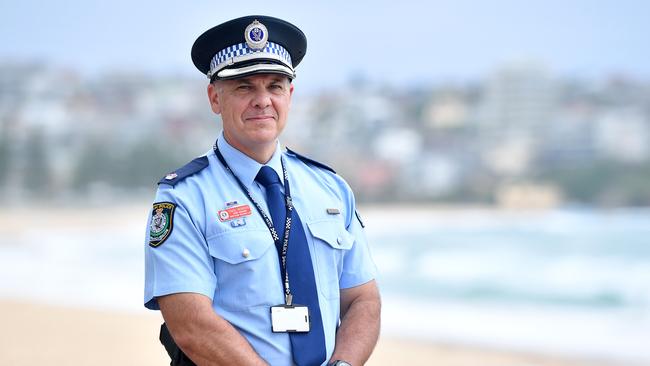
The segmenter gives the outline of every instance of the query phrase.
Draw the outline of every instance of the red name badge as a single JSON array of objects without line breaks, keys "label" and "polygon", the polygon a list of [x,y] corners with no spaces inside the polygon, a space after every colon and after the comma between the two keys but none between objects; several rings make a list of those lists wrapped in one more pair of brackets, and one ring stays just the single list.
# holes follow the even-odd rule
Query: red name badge
[{"label": "red name badge", "polygon": [[236,205],[238,206],[233,206],[226,209],[218,211],[218,216],[220,221],[223,222],[243,217],[251,215],[251,209],[249,205]]}]

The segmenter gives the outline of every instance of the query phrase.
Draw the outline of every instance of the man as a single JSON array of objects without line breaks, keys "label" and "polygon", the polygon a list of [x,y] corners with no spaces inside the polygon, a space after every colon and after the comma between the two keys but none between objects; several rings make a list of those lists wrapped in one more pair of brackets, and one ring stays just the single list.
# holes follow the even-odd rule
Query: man
[{"label": "man", "polygon": [[264,16],[249,16],[226,22],[207,31],[197,39],[192,49],[193,62],[210,80],[207,91],[212,111],[222,117],[223,131],[209,152],[161,179],[149,221],[146,250],[145,306],[150,309],[160,309],[165,321],[161,331],[161,340],[170,354],[173,365],[362,365],[371,354],[379,334],[380,299],[375,280],[376,270],[369,253],[362,222],[356,212],[353,194],[344,180],[327,167],[287,149],[281,149],[278,138],[285,126],[292,94],[295,68],[306,52],[306,37],[297,27],[280,19]]}]

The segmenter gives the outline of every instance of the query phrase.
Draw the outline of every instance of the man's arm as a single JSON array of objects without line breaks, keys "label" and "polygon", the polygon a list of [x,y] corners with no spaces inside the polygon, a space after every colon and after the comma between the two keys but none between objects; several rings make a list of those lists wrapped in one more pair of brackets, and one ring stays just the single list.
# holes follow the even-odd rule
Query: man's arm
[{"label": "man's arm", "polygon": [[175,342],[188,357],[198,365],[266,365],[265,361],[258,355],[247,341],[230,323],[215,313],[210,299],[203,295],[192,293],[179,293],[156,298],[163,317]]},{"label": "man's arm", "polygon": [[380,318],[381,302],[376,282],[373,280],[359,286],[341,290],[341,323],[336,336],[335,350],[330,361],[343,360],[354,366],[363,365],[369,358],[377,342],[380,328]]}]

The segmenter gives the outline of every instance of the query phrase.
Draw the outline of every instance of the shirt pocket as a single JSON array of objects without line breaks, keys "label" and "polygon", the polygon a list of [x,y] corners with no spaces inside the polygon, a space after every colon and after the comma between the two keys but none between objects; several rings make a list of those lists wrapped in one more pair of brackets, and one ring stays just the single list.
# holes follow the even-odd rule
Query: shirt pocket
[{"label": "shirt pocket", "polygon": [[217,290],[215,294],[215,301],[225,309],[236,311],[245,310],[252,307],[277,305],[283,301],[283,293],[280,276],[277,252],[268,230],[249,230],[247,231],[233,231],[220,233],[208,239],[209,251],[214,260],[215,272],[217,279]]},{"label": "shirt pocket", "polygon": [[317,220],[306,223],[313,239],[313,243],[316,273],[319,284],[319,290],[324,297],[328,299],[336,299],[340,297],[339,281],[343,268],[344,254],[352,248],[354,241],[354,236],[346,230],[342,220]]}]

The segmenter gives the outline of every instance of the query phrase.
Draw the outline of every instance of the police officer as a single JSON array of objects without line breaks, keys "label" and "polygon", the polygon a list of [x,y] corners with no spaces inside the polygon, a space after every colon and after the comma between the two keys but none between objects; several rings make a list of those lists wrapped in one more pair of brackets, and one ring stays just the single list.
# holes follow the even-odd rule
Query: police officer
[{"label": "police officer", "polygon": [[210,79],[207,91],[212,111],[222,116],[223,130],[213,147],[207,153],[161,179],[149,219],[145,257],[145,307],[162,311],[165,322],[161,330],[161,340],[172,358],[172,365],[361,365],[368,359],[377,340],[379,331],[380,299],[375,281],[376,269],[370,255],[361,220],[356,211],[353,193],[347,183],[330,168],[281,146],[278,138],[285,126],[294,87],[295,68],[306,53],[306,38],[302,31],[286,21],[266,16],[247,16],[223,23],[203,33],[192,46],[192,58],[196,67]]}]

